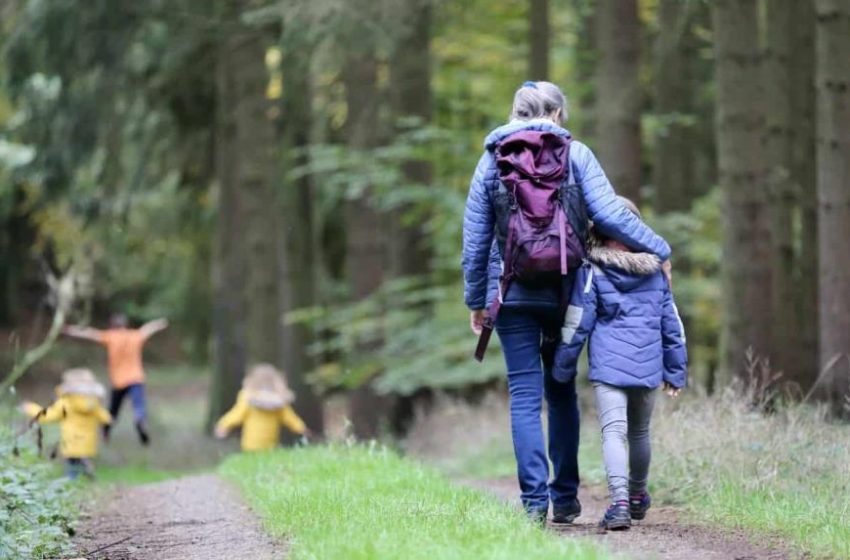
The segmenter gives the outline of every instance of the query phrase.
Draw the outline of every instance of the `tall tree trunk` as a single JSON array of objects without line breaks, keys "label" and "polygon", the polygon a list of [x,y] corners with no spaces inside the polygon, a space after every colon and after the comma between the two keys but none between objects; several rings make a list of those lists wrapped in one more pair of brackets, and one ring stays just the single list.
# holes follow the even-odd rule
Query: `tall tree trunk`
[{"label": "tall tree trunk", "polygon": [[550,64],[550,39],[549,16],[549,0],[529,0],[529,46],[528,79],[536,81],[544,81],[549,80]]},{"label": "tall tree trunk", "polygon": [[214,329],[216,334],[216,370],[210,394],[210,423],[233,403],[248,364],[260,360],[280,364],[280,305],[277,286],[279,258],[275,178],[277,174],[278,139],[270,103],[265,94],[268,78],[265,62],[266,50],[271,38],[265,29],[239,25],[240,12],[248,6],[247,0],[226,0],[220,4],[224,21],[229,23],[231,30],[220,44],[217,70],[218,116],[216,126],[217,146],[217,180],[219,191]]},{"label": "tall tree trunk", "polygon": [[596,82],[597,133],[596,150],[606,173],[619,194],[638,201],[640,196],[641,176],[641,149],[640,126],[641,93],[638,79],[640,39],[640,25],[637,8],[637,0],[599,0],[596,14],[597,24],[596,46],[598,56]]},{"label": "tall tree trunk", "polygon": [[[396,131],[400,133],[410,130],[413,123],[417,126],[428,126],[432,115],[430,35],[431,31],[431,8],[429,3],[422,0],[405,0],[405,9],[398,24],[404,31],[396,39],[396,45],[391,56],[389,69],[392,114],[396,124]],[[400,277],[425,274],[429,269],[430,252],[426,233],[419,223],[410,224],[404,214],[411,209],[404,207],[394,211],[391,222],[392,233],[388,241],[390,258],[389,263],[390,274],[394,277]],[[402,168],[405,180],[411,184],[426,185],[431,181],[432,171],[429,163],[421,159],[412,159],[403,163]]]},{"label": "tall tree trunk", "polygon": [[765,90],[766,124],[766,153],[769,170],[768,176],[769,214],[771,232],[772,330],[773,341],[770,353],[773,360],[773,369],[783,372],[787,378],[795,379],[799,377],[796,357],[801,354],[797,343],[798,323],[795,302],[800,292],[795,276],[795,265],[793,216],[797,198],[792,178],[793,139],[792,120],[793,116],[792,91],[797,85],[792,82],[790,59],[795,22],[792,18],[792,5],[796,0],[773,0],[767,4],[765,68],[765,83],[771,86]]},{"label": "tall tree trunk", "polygon": [[[570,6],[576,15],[573,31],[578,35],[574,54],[575,73],[576,77],[575,84],[566,91],[570,107],[570,128],[591,145],[596,145],[596,138],[598,105],[596,101],[595,80],[597,69],[597,58],[596,43],[597,29],[596,0],[572,0]],[[571,108],[577,106],[578,112]]]},{"label": "tall tree trunk", "polygon": [[24,308],[21,296],[25,266],[27,261],[26,254],[26,249],[31,243],[29,216],[23,213],[21,209],[24,197],[23,190],[17,182],[9,180],[8,185],[12,191],[9,195],[9,207],[7,215],[3,217],[3,228],[0,234],[0,324],[13,326],[18,323],[20,311]]},{"label": "tall tree trunk", "polygon": [[[347,228],[346,247],[346,271],[352,298],[357,301],[370,295],[382,285],[386,263],[386,230],[383,216],[376,209],[370,199],[372,195],[368,190],[358,198],[347,203],[345,211]],[[349,111],[347,127],[348,145],[352,150],[368,150],[377,146],[380,140],[378,114],[379,93],[377,85],[378,62],[372,47],[350,53],[343,72]],[[385,399],[376,394],[369,382],[351,392],[349,406],[355,436],[361,439],[375,438],[378,434],[386,406]],[[362,348],[367,351],[375,348]]]},{"label": "tall tree trunk", "polygon": [[[282,219],[285,228],[284,267],[282,296],[285,310],[290,311],[316,305],[317,261],[315,251],[314,212],[313,203],[314,189],[310,175],[304,174],[298,179],[287,179],[281,193]],[[282,72],[285,79],[283,105],[285,174],[294,167],[303,166],[310,162],[306,149],[310,143],[312,86],[310,72],[310,45],[297,29],[285,34]],[[297,397],[295,408],[308,426],[316,433],[322,433],[324,427],[322,402],[305,380],[306,374],[313,369],[315,362],[308,350],[314,339],[314,329],[309,325],[299,323],[284,325],[284,352],[283,363]]]},{"label": "tall tree trunk", "polygon": [[[412,129],[406,122],[418,126],[430,125],[433,109],[431,86],[431,6],[429,0],[405,0],[402,5],[397,24],[401,32],[395,38],[395,47],[390,58],[389,72],[392,114],[398,134]],[[388,241],[389,257],[388,268],[391,278],[426,277],[430,271],[431,251],[427,229],[423,227],[426,217],[418,214],[410,215],[415,208],[403,206],[391,212],[389,223],[391,229]],[[415,409],[415,396],[395,396],[392,408],[391,422],[394,433],[399,436],[404,434],[413,420]],[[414,158],[401,163],[405,182],[416,185],[429,185],[432,178],[432,170],[428,161]],[[428,309],[423,306],[421,313],[428,313]]]},{"label": "tall tree trunk", "polygon": [[818,217],[820,248],[820,359],[824,377],[822,394],[830,403],[835,413],[850,416],[850,314],[850,194],[850,80],[847,63],[850,59],[850,4],[843,0],[817,0],[815,5],[816,13],[816,43],[817,125],[817,174],[819,209]]},{"label": "tall tree trunk", "polygon": [[762,110],[762,93],[759,83],[760,58],[758,37],[757,0],[715,0],[712,4],[716,67],[717,136],[719,179],[723,193],[724,235],[723,273],[724,315],[722,341],[723,352],[722,369],[725,374],[745,375],[746,352],[749,347],[762,358],[770,347],[771,300],[770,263],[770,229],[767,211],[763,144],[764,117]]},{"label": "tall tree trunk", "polygon": [[814,74],[815,62],[814,33],[815,23],[813,2],[793,2],[792,28],[794,48],[791,53],[792,97],[791,106],[793,141],[791,172],[799,206],[798,211],[802,237],[798,254],[795,279],[799,284],[808,288],[798,290],[796,297],[799,345],[803,350],[797,357],[796,377],[789,377],[789,381],[797,383],[805,394],[817,378],[819,370],[819,326],[818,279],[819,269],[818,265],[817,186],[815,138],[815,97]]},{"label": "tall tree trunk", "polygon": [[238,174],[236,151],[238,141],[236,111],[236,103],[238,96],[238,71],[243,53],[238,48],[238,37],[234,35],[227,38],[218,45],[216,76],[217,101],[215,130],[216,146],[216,182],[218,189],[218,213],[216,227],[216,245],[214,253],[214,294],[213,329],[215,340],[215,368],[210,389],[208,427],[231,405],[240,386],[247,359],[247,346],[245,328],[246,312],[243,288],[246,260],[242,242],[242,234],[246,219],[246,209],[241,195]]},{"label": "tall tree trunk", "polygon": [[283,232],[279,221],[278,184],[280,157],[280,139],[274,117],[274,102],[266,97],[269,74],[265,64],[266,51],[275,38],[261,28],[247,28],[243,33],[239,49],[242,53],[241,66],[237,71],[240,93],[236,108],[238,168],[238,181],[248,214],[244,232],[247,259],[246,280],[248,355],[249,364],[267,362],[280,366],[282,359],[282,328],[279,280],[282,253],[280,244]]},{"label": "tall tree trunk", "polygon": [[658,212],[687,211],[698,194],[698,184],[694,172],[694,160],[699,147],[694,125],[696,88],[694,60],[698,55],[692,24],[696,9],[693,4],[676,0],[661,0],[658,9],[658,24],[660,31],[656,40],[654,91],[656,111],[662,121],[656,139],[654,173],[655,202],[654,207]]}]

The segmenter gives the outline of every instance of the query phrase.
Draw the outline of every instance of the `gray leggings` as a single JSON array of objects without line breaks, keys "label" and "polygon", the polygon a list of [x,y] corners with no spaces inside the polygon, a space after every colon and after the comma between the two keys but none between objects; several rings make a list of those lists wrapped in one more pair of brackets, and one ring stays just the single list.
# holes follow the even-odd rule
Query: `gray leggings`
[{"label": "gray leggings", "polygon": [[[656,390],[633,388],[620,388],[600,383],[594,383],[594,390],[599,420],[602,431],[603,457],[608,478],[609,490],[612,502],[628,500],[630,494],[638,494],[646,491],[651,456],[650,433],[650,422],[656,395]],[[628,440],[628,455],[625,447]]]}]

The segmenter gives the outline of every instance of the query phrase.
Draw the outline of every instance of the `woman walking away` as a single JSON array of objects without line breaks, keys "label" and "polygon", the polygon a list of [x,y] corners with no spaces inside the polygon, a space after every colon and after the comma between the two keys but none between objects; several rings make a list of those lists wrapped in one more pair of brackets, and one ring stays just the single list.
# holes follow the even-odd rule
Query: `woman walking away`
[{"label": "woman walking away", "polygon": [[[632,251],[621,243],[601,234],[592,240],[588,261],[579,272],[565,319],[562,344],[558,348],[553,375],[559,382],[574,383],[577,361],[585,340],[589,338],[589,378],[593,385],[603,442],[603,456],[607,473],[611,504],[600,523],[604,529],[628,529],[632,519],[643,520],[651,503],[647,488],[651,452],[650,443],[650,422],[658,386],[671,396],[677,396],[687,382],[687,355],[684,330],[667,280],[661,270],[661,262],[655,255]],[[638,209],[628,200],[623,199],[632,212],[639,217]]]},{"label": "woman walking away", "polygon": [[[513,440],[522,502],[530,518],[545,522],[551,500],[554,523],[570,523],[580,514],[578,461],[579,413],[574,383],[555,383],[550,370],[571,285],[585,252],[588,216],[605,235],[667,261],[671,248],[621,203],[592,152],[561,126],[567,112],[565,96],[557,86],[548,82],[526,82],[516,93],[509,123],[492,131],[485,140],[485,149],[472,178],[464,219],[463,258],[466,303],[471,311],[471,329],[480,336],[478,356],[482,355],[490,325],[494,322],[506,360]],[[548,454],[553,467],[551,482],[541,419],[542,399],[546,398],[548,413]]]}]

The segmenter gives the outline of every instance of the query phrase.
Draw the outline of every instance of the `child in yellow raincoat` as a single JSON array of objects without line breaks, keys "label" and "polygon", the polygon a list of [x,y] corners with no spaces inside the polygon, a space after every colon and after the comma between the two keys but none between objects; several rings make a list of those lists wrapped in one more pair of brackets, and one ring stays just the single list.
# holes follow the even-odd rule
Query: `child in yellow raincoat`
[{"label": "child in yellow raincoat", "polygon": [[241,447],[243,451],[256,451],[272,449],[278,445],[281,425],[298,435],[306,436],[308,430],[304,423],[291,407],[291,403],[295,400],[295,396],[287,384],[284,374],[269,364],[258,364],[252,368],[244,379],[242,388],[238,394],[235,405],[218,422],[215,428],[215,436],[220,439],[225,438],[235,427],[242,426]]},{"label": "child in yellow raincoat", "polygon": [[34,421],[41,423],[60,422],[60,453],[66,463],[66,475],[73,480],[81,474],[93,477],[93,465],[92,460],[97,454],[99,427],[111,424],[111,416],[100,403],[106,391],[90,370],[78,368],[65,371],[62,377],[62,383],[56,388],[57,400],[46,408],[42,407],[35,403],[27,402],[21,406],[22,411]]}]

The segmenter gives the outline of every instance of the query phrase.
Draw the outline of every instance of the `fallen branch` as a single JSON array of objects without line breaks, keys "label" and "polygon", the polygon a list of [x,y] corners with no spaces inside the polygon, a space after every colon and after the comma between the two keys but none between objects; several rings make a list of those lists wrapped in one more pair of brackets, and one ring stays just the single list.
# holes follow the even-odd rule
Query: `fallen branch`
[{"label": "fallen branch", "polygon": [[105,550],[123,543],[131,539],[135,535],[131,535],[121,539],[86,552],[84,554],[86,557]]},{"label": "fallen branch", "polygon": [[17,360],[11,371],[0,384],[0,396],[4,395],[32,366],[43,358],[51,349],[62,329],[74,298],[74,274],[73,269],[58,279],[50,273],[47,279],[55,305],[55,310],[50,328],[47,334],[40,344],[33,348],[26,351],[21,359]]}]

